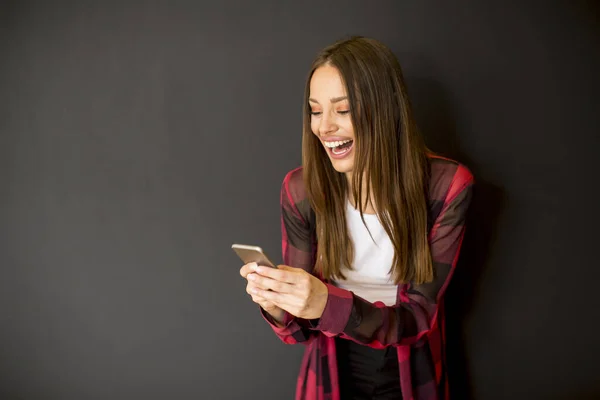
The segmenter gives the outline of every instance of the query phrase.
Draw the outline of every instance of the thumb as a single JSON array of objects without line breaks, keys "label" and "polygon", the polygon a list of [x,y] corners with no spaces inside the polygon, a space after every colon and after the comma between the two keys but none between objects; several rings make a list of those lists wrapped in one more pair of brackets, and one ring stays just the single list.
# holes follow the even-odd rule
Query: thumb
[{"label": "thumb", "polygon": [[298,269],[293,267],[281,264],[276,266],[278,267],[276,268],[286,271],[294,271]]},{"label": "thumb", "polygon": [[246,264],[240,269],[240,275],[245,278],[246,278],[248,274],[249,274],[255,270],[257,264],[254,262]]}]

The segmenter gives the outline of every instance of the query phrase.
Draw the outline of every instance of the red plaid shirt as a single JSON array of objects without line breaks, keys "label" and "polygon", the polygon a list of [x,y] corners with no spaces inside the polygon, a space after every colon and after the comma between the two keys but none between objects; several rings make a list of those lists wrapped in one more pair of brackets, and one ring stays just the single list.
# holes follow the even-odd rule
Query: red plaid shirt
[{"label": "red plaid shirt", "polygon": [[[287,344],[303,343],[306,347],[297,383],[296,400],[336,400],[340,399],[337,370],[335,336],[378,349],[393,345],[397,350],[402,394],[404,400],[440,400],[449,398],[447,376],[445,368],[445,344],[443,295],[455,268],[465,230],[465,215],[471,199],[473,176],[466,167],[452,160],[430,155],[431,174],[429,190],[429,239],[434,268],[435,281],[419,285],[410,283],[398,285],[396,306],[387,306],[380,302],[371,303],[325,280],[329,292],[324,314],[317,321],[308,321],[286,314],[283,328],[274,325],[266,313],[261,313],[279,338]],[[287,265],[304,269],[312,273],[316,255],[315,217],[305,192],[301,167],[288,172],[284,180],[281,193],[283,263]]]}]

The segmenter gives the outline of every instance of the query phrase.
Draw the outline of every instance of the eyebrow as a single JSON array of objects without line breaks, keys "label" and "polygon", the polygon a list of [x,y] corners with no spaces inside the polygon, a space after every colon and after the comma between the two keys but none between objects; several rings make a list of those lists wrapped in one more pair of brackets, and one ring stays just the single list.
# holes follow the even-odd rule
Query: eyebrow
[{"label": "eyebrow", "polygon": [[[337,97],[330,99],[331,104],[332,103],[336,103],[347,99],[347,96],[340,96],[342,97]],[[316,104],[320,103],[316,100],[312,98],[309,98],[308,102],[318,103]]]}]

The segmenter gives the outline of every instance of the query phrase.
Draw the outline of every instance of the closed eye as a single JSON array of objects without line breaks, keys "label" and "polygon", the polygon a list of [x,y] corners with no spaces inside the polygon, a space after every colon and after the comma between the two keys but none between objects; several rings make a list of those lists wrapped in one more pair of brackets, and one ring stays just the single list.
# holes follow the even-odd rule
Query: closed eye
[{"label": "closed eye", "polygon": [[[341,110],[336,112],[341,115],[346,115],[350,113],[350,110]],[[315,111],[311,111],[310,114],[314,116],[317,116],[322,114],[322,112]]]}]

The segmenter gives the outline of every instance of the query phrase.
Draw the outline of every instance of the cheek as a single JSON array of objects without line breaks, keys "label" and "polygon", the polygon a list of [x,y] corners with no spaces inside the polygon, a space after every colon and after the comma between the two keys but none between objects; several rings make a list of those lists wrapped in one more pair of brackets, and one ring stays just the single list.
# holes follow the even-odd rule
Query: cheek
[{"label": "cheek", "polygon": [[345,122],[344,120],[343,127],[345,132],[354,139],[354,131],[352,123],[349,117]]},{"label": "cheek", "polygon": [[311,129],[314,135],[315,134],[317,137],[319,133],[319,124],[315,120],[311,120]]}]

